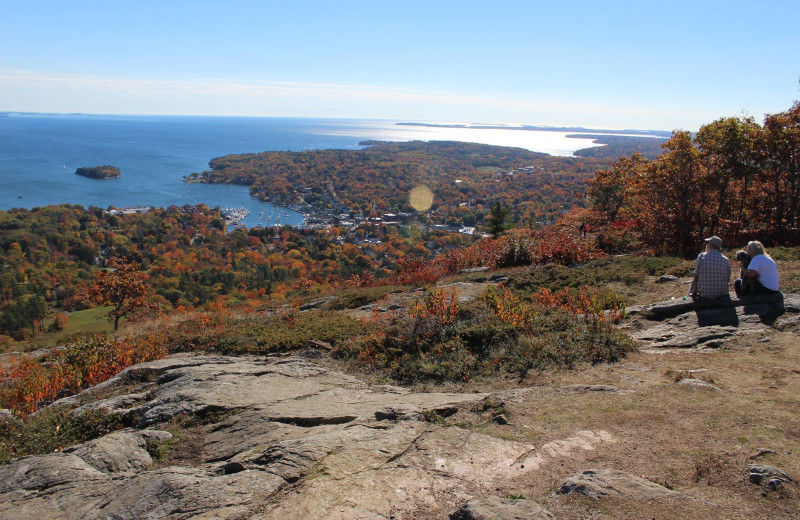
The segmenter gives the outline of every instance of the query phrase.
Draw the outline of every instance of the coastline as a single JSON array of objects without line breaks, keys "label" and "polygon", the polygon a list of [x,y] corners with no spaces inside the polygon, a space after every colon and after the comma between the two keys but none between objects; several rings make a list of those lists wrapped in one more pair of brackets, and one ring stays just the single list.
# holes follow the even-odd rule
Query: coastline
[{"label": "coastline", "polygon": [[[0,127],[0,209],[40,207],[63,204],[75,204],[105,208],[162,207],[204,204],[210,207],[247,207],[251,213],[240,222],[255,228],[262,208],[268,213],[274,203],[262,202],[251,196],[246,186],[222,185],[182,180],[188,173],[206,170],[210,158],[269,150],[301,151],[330,149],[351,150],[360,147],[358,143],[366,139],[398,141],[418,140],[435,141],[448,137],[437,130],[401,126],[395,121],[270,118],[246,118],[166,116],[98,116],[54,114],[16,115],[6,114]],[[112,164],[124,171],[124,175],[111,183],[101,183],[70,173],[86,163],[93,164]],[[290,204],[280,204],[289,212],[288,223],[297,226],[314,219],[327,217],[323,209]],[[514,139],[501,129],[487,130],[468,129],[458,136],[460,142],[481,141],[485,138]],[[552,132],[556,145],[545,139],[533,139],[527,149],[552,150],[551,155],[562,155],[556,151],[571,139],[563,139]],[[548,136],[548,131],[517,134]],[[517,143],[509,141],[500,144],[513,147]],[[287,223],[287,218],[282,215],[281,224]]]}]

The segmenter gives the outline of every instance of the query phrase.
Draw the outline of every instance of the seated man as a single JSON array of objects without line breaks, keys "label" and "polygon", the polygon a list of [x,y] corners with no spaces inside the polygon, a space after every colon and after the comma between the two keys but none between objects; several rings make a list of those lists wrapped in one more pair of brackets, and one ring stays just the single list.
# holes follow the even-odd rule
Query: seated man
[{"label": "seated man", "polygon": [[742,278],[735,281],[735,287],[738,295],[743,292],[742,288],[745,280],[752,280],[754,286],[751,290],[749,294],[755,295],[764,294],[774,294],[779,292],[779,276],[776,263],[766,252],[762,243],[757,241],[750,241],[746,249],[747,253],[751,258],[748,266],[742,269]]},{"label": "seated man", "polygon": [[721,253],[722,247],[722,241],[718,236],[713,236],[704,240],[706,244],[705,251],[698,256],[689,295],[695,300],[712,300],[725,296],[729,296],[729,283],[731,272],[731,266],[729,260]]}]

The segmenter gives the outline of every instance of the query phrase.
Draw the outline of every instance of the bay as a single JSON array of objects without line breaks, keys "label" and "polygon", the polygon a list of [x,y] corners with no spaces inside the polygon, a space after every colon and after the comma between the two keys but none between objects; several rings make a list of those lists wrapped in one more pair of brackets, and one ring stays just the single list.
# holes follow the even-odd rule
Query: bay
[{"label": "bay", "polygon": [[[0,209],[25,208],[65,203],[102,207],[161,207],[203,204],[223,208],[245,208],[250,212],[243,222],[248,227],[259,225],[259,216],[274,213],[281,216],[281,224],[300,225],[303,215],[294,211],[275,208],[250,196],[246,186],[193,184],[182,182],[185,175],[206,170],[212,158],[234,153],[253,153],[272,150],[293,151],[328,148],[359,149],[359,142],[367,139],[400,141],[417,140],[455,140],[521,147],[555,155],[571,155],[575,150],[591,146],[590,141],[566,138],[567,132],[532,132],[508,129],[480,129],[400,126],[394,121],[305,118],[268,118],[181,116],[66,115],[5,113],[0,116]],[[74,175],[77,167],[115,165],[123,173],[119,179],[99,180]]]}]

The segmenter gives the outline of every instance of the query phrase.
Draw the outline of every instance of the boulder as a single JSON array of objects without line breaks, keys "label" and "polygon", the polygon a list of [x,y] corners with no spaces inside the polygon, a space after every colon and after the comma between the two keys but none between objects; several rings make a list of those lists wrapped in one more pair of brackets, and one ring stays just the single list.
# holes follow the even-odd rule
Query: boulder
[{"label": "boulder", "polygon": [[475,267],[463,269],[459,270],[458,272],[462,274],[485,272],[489,270],[489,268],[484,266],[479,266],[481,267]]},{"label": "boulder", "polygon": [[782,470],[771,466],[759,464],[748,464],[748,480],[752,483],[759,485],[765,485],[775,490],[785,484],[794,482],[792,478]]},{"label": "boulder", "polygon": [[694,389],[704,389],[716,391],[719,391],[719,389],[714,383],[707,381],[699,379],[693,378],[686,378],[678,381],[677,384],[680,386],[688,387]]},{"label": "boulder", "polygon": [[337,299],[337,296],[329,296],[327,297],[320,298],[311,301],[299,306],[299,310],[303,311],[320,308]]},{"label": "boulder", "polygon": [[743,314],[758,314],[766,317],[772,315],[776,316],[788,311],[796,313],[800,311],[800,296],[779,294],[752,296],[741,299],[729,297],[722,297],[715,300],[701,300],[697,301],[678,299],[655,303],[648,306],[638,306],[629,308],[629,313],[644,313],[650,320],[661,321],[681,315],[691,311],[700,311],[710,309],[743,308]]},{"label": "boulder", "polygon": [[90,441],[80,445],[66,449],[62,453],[75,455],[82,459],[94,468],[104,473],[109,474],[131,471],[141,471],[147,469],[152,464],[152,460],[147,450],[147,439],[141,433],[130,431],[122,431],[112,433],[98,439]]},{"label": "boulder", "polygon": [[577,493],[593,499],[609,496],[617,496],[639,498],[674,498],[682,495],[667,488],[637,476],[617,470],[607,469],[594,470],[590,469],[574,475],[563,482],[556,493],[563,494]]},{"label": "boulder", "polygon": [[552,514],[536,502],[528,499],[510,499],[491,496],[484,499],[477,499],[471,500],[450,516],[450,520],[551,520],[555,518]]},{"label": "boulder", "polygon": [[[184,519],[220,509],[227,510],[235,506],[249,505],[256,501],[267,498],[287,484],[283,479],[261,471],[243,471],[231,475],[210,473],[207,469],[172,466],[138,475],[119,484],[113,492],[106,495],[106,502],[94,511],[82,517],[93,519],[118,518],[159,518]],[[64,518],[78,518],[66,513]],[[222,515],[213,515],[218,518]]]},{"label": "boulder", "polygon": [[79,483],[86,485],[91,482],[98,482],[107,483],[111,481],[111,477],[96,468],[75,454],[56,453],[51,455],[22,457],[0,467],[0,496],[6,493],[19,490],[36,491],[42,491],[57,487],[70,486]]},{"label": "boulder", "polygon": [[583,394],[584,393],[606,393],[610,394],[629,393],[629,390],[623,390],[615,386],[609,385],[596,385],[577,384],[573,385],[569,385],[558,389],[558,392]]},{"label": "boulder", "polygon": [[72,413],[77,415],[82,414],[89,410],[102,409],[112,413],[117,413],[124,414],[129,409],[138,403],[145,401],[148,396],[147,392],[136,393],[116,396],[92,402],[74,409]]},{"label": "boulder", "polygon": [[403,420],[424,420],[424,416],[421,410],[417,407],[404,404],[400,404],[392,406],[388,406],[376,411],[375,414],[375,419],[379,421],[388,420],[392,421]]}]

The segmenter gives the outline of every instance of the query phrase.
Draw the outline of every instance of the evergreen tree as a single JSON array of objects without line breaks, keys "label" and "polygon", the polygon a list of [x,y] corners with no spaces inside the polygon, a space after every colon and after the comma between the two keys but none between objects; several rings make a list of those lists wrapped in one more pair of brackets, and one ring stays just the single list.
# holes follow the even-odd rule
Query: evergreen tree
[{"label": "evergreen tree", "polygon": [[486,223],[489,231],[495,239],[496,238],[509,227],[508,220],[512,212],[511,208],[503,205],[498,201],[491,207],[489,216],[486,219]]}]

